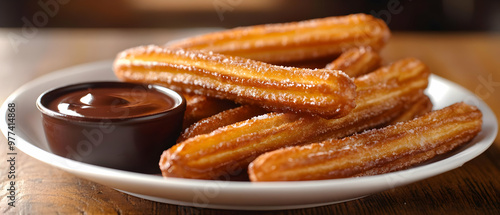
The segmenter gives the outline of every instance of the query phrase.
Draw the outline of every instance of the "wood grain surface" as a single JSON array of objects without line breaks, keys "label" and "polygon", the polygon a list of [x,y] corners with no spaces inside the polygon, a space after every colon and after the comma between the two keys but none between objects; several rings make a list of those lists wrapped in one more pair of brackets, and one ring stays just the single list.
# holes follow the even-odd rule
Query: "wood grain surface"
[{"label": "wood grain surface", "polygon": [[[7,152],[7,142],[5,137],[0,137],[0,179],[1,183],[0,198],[0,214],[500,214],[500,142],[498,136],[492,146],[486,152],[459,168],[437,176],[405,186],[392,189],[348,202],[314,208],[278,211],[239,211],[206,209],[180,206],[154,202],[127,195],[110,188],[72,175],[43,163],[17,150],[16,163],[16,198],[15,207],[8,206],[8,176],[9,166]],[[0,103],[4,101],[6,97],[25,82],[59,69],[83,63],[113,59],[119,51],[133,46],[145,44],[161,44],[173,39],[202,32],[204,29],[184,30],[159,30],[142,29],[126,30],[104,29],[62,30],[39,30],[30,37],[23,40],[12,40],[16,35],[23,37],[23,29],[0,29]],[[426,33],[394,33],[382,54],[386,62],[412,56],[420,59],[428,65],[433,73],[462,85],[484,100],[493,110],[498,118],[500,114],[500,34],[477,33],[473,34],[455,33],[436,34]]]}]

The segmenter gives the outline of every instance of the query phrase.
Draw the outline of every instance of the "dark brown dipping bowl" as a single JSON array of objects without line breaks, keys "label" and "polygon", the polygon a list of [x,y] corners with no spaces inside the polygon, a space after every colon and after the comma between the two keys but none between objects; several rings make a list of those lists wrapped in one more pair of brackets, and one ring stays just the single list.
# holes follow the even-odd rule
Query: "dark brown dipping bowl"
[{"label": "dark brown dipping bowl", "polygon": [[[174,145],[181,131],[184,112],[186,108],[186,101],[181,95],[170,89],[160,86],[118,82],[91,82],[71,85],[50,90],[43,93],[37,100],[36,105],[42,114],[43,128],[51,151],[55,154],[71,159],[91,164],[128,171],[153,174],[160,173],[158,164],[162,152]],[[104,89],[116,88],[128,90],[132,93],[138,93],[150,91],[160,92],[162,96],[169,97],[172,102],[172,107],[156,113],[143,115],[133,115],[126,111],[119,116],[108,117],[104,116],[99,117],[77,116],[50,109],[51,102],[74,92],[99,88]],[[112,104],[119,103],[113,101]]]}]

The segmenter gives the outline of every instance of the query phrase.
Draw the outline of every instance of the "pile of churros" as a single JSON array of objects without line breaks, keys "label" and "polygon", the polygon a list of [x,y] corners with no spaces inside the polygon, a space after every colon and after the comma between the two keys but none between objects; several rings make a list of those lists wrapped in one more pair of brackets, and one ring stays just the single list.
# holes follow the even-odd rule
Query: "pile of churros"
[{"label": "pile of churros", "polygon": [[176,145],[164,151],[158,162],[163,176],[198,179],[223,179],[243,177],[253,182],[266,181],[293,181],[331,179],[381,174],[408,168],[426,161],[457,148],[472,140],[481,130],[482,114],[476,107],[463,103],[456,103],[440,110],[432,110],[432,102],[424,92],[428,85],[430,70],[420,59],[408,58],[384,64],[379,53],[390,37],[390,30],[382,20],[365,14],[354,14],[298,22],[241,27],[193,37],[159,46],[153,45],[132,48],[119,53],[114,64],[115,75],[124,81],[157,84],[171,88],[185,95],[188,107],[185,116],[184,129]]}]

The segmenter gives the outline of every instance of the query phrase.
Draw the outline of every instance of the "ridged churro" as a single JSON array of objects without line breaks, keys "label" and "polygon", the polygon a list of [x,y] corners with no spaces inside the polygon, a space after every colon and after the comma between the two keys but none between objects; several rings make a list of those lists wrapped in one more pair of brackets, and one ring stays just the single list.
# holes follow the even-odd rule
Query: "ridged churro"
[{"label": "ridged churro", "polygon": [[183,124],[183,128],[186,128],[190,126],[194,123],[198,121],[216,114],[229,109],[237,107],[238,105],[232,101],[228,100],[217,99],[215,98],[198,95],[193,95],[185,94],[183,95],[186,100],[186,110],[184,116]]},{"label": "ridged churro", "polygon": [[405,109],[402,114],[401,114],[397,117],[391,120],[388,124],[388,125],[395,124],[399,122],[403,122],[408,121],[432,111],[433,106],[432,102],[428,96],[424,94],[418,99],[418,100],[412,103],[409,103],[405,105]]},{"label": "ridged churro", "polygon": [[423,63],[415,59],[410,58],[399,61],[356,79],[355,82],[357,87],[356,108],[344,117],[336,119],[325,119],[320,117],[299,115],[290,113],[270,113],[258,116],[248,120],[219,128],[210,133],[196,136],[179,143],[166,151],[161,155],[160,166],[164,177],[176,177],[206,179],[215,179],[229,173],[228,169],[240,168],[244,170],[254,158],[263,153],[283,147],[307,143],[320,137],[324,139],[333,138],[339,138],[386,123],[400,114],[404,109],[405,104],[414,101],[421,96],[428,83],[429,70]]},{"label": "ridged churro", "polygon": [[346,16],[330,17],[303,21],[278,24],[272,24],[243,27],[197,36],[179,41],[171,42],[166,46],[181,48],[186,48],[200,50],[208,50],[224,54],[252,59],[275,64],[319,58],[327,56],[337,56],[343,51],[353,47],[371,47],[375,50],[379,50],[383,47],[390,36],[390,32],[384,21],[367,14],[355,14]]},{"label": "ridged churro", "polygon": [[114,69],[116,76],[125,81],[160,84],[181,92],[190,93],[231,100],[244,104],[257,105],[273,111],[289,111],[297,113],[305,113],[318,115],[328,118],[340,117],[350,112],[355,107],[355,86],[352,79],[339,70],[316,70],[277,66],[242,58],[223,55],[211,52],[203,51],[164,48],[152,45],[138,47],[126,50],[119,54],[114,63]]},{"label": "ridged churro", "polygon": [[179,142],[198,135],[210,133],[220,127],[226,126],[232,124],[249,119],[256,116],[266,113],[267,111],[259,107],[255,106],[248,105],[244,105],[238,107],[226,110],[219,113],[203,119],[195,123],[184,131],[179,138],[178,141]]},{"label": "ridged churro", "polygon": [[349,76],[352,77],[357,77],[366,74],[375,70],[381,66],[381,58],[378,53],[374,51],[370,48],[360,47],[362,48],[353,48],[348,50],[344,52],[336,59],[332,62],[326,65],[325,69],[341,70]]},{"label": "ridged churro", "polygon": [[339,140],[331,140],[303,146],[291,147],[281,149],[261,155],[249,165],[249,176],[252,181],[284,181],[315,180],[341,178],[363,175],[371,175],[385,173],[410,167],[456,148],[468,142],[478,134],[481,129],[482,121],[482,113],[475,107],[461,102],[442,109],[435,111],[413,120],[379,129],[375,129]]}]

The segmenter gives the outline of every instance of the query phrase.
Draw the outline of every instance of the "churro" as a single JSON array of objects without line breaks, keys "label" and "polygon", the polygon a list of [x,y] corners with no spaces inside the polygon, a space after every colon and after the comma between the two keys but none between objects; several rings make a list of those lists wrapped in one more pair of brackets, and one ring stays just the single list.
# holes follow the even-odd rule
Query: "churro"
[{"label": "churro", "polygon": [[415,118],[423,115],[431,111],[433,106],[432,102],[428,96],[424,94],[416,101],[412,103],[407,103],[405,106],[403,113],[389,122],[388,125],[393,124],[395,124],[399,122],[403,122],[411,120]]},{"label": "churro", "polygon": [[367,14],[354,14],[345,16],[331,17],[295,22],[241,27],[223,31],[211,33],[169,43],[169,47],[186,48],[200,50],[208,50],[224,54],[252,59],[275,64],[319,58],[327,56],[337,56],[343,51],[353,47],[371,47],[375,50],[379,50],[383,47],[390,36],[390,31],[384,21]]},{"label": "churro", "polygon": [[252,181],[284,181],[315,180],[341,178],[363,175],[371,175],[385,173],[410,167],[456,148],[472,140],[481,129],[482,121],[482,113],[475,107],[461,102],[442,109],[435,111],[413,120],[382,128],[372,130],[338,140],[332,140],[301,146],[284,148],[261,155],[249,165],[249,176]]},{"label": "churro", "polygon": [[259,107],[255,106],[248,105],[244,105],[238,107],[226,110],[219,113],[203,119],[195,123],[184,131],[179,138],[178,141],[179,142],[198,135],[210,133],[220,127],[226,126],[232,124],[249,119],[256,116],[266,113],[267,111]]},{"label": "churro", "polygon": [[378,53],[374,51],[370,48],[360,47],[362,48],[353,48],[348,50],[344,52],[336,59],[330,63],[325,66],[326,69],[341,70],[349,76],[352,77],[357,77],[366,74],[375,70],[381,66],[381,58]]},{"label": "churro", "polygon": [[357,87],[356,108],[344,117],[336,119],[326,119],[315,116],[307,116],[288,113],[268,113],[244,121],[219,128],[210,133],[196,136],[179,143],[166,151],[161,155],[160,166],[164,177],[176,177],[206,179],[216,179],[227,174],[227,169],[241,168],[245,169],[254,158],[263,153],[283,147],[309,143],[320,137],[324,139],[339,138],[374,127],[387,122],[399,115],[404,109],[406,103],[414,101],[421,96],[428,83],[429,70],[423,63],[412,58],[399,61],[356,79],[355,82]]},{"label": "churro", "polygon": [[234,108],[238,106],[237,104],[230,100],[217,99],[215,98],[198,95],[194,95],[184,94],[186,101],[186,110],[184,114],[183,127],[184,129],[190,126],[194,123],[198,121],[216,114],[229,109]]},{"label": "churro", "polygon": [[336,118],[347,114],[355,107],[355,86],[352,79],[339,70],[316,70],[277,66],[242,58],[223,55],[211,52],[202,51],[164,48],[152,45],[138,47],[123,51],[116,59],[114,65],[115,74],[122,80],[131,82],[154,83],[163,85],[178,91],[231,100],[244,104],[258,105],[273,111],[289,111],[297,113],[305,113],[318,115],[328,118]]}]

